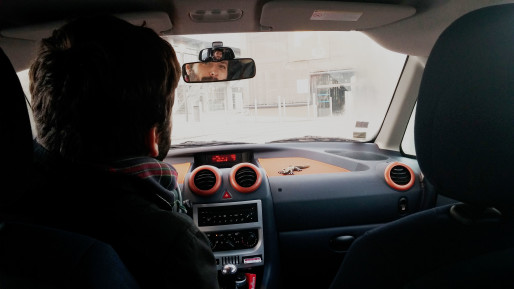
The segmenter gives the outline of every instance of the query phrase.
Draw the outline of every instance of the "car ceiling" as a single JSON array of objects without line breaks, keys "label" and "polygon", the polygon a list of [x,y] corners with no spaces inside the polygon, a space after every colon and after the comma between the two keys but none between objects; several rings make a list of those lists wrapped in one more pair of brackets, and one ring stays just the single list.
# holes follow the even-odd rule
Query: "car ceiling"
[{"label": "car ceiling", "polygon": [[[453,20],[466,13],[484,6],[514,2],[502,0],[391,0],[331,1],[307,1],[279,0],[224,0],[220,1],[204,0],[52,0],[45,1],[34,0],[1,0],[0,5],[0,40],[7,38],[7,31],[18,27],[35,25],[41,23],[66,20],[83,14],[98,13],[111,13],[118,14],[136,12],[160,11],[168,15],[173,28],[164,32],[171,35],[215,33],[272,31],[289,30],[293,27],[301,27],[297,30],[361,30],[386,48],[409,55],[428,56],[433,44],[439,35]],[[373,19],[384,19],[397,11],[378,8],[372,5],[389,5],[384,7],[411,8],[413,12],[402,19],[376,23],[368,27],[353,26],[343,22],[302,20],[296,15],[296,11],[280,8],[298,6],[305,4],[312,9],[320,8],[337,10],[345,9],[346,5],[361,5],[365,16],[368,11],[380,12]],[[193,11],[225,10],[228,9],[241,9],[244,15],[237,21],[203,23],[192,21],[189,15]],[[273,24],[261,25],[266,20]],[[265,9],[269,6],[276,9]],[[368,5],[373,9],[367,9]]]}]

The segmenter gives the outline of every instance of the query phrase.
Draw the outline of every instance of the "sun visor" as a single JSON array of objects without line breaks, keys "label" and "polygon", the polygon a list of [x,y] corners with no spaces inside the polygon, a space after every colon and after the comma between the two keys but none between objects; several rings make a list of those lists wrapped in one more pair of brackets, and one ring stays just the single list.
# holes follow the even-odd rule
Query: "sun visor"
[{"label": "sun visor", "polygon": [[[114,15],[130,23],[136,25],[141,25],[145,24],[145,26],[151,28],[159,34],[163,34],[172,29],[172,23],[167,13],[163,12],[139,12],[135,13],[116,14]],[[54,30],[60,27],[66,23],[65,21],[58,21],[35,25],[3,30],[0,33],[2,37],[9,38],[29,40],[33,40],[37,41],[50,36]]]},{"label": "sun visor", "polygon": [[264,30],[280,31],[295,30],[325,30],[329,31],[338,30],[348,31],[353,30],[363,30],[383,26],[414,15],[416,11],[413,7],[402,5],[367,3],[344,2],[328,1],[273,1],[265,3],[262,10],[260,22]]}]

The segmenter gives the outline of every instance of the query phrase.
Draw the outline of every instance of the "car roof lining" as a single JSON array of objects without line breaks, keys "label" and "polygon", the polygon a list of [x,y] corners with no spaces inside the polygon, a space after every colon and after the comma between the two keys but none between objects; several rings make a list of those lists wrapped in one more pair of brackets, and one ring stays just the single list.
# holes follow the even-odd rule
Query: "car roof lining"
[{"label": "car roof lining", "polygon": [[[143,25],[152,29],[160,34],[164,34],[172,29],[172,23],[167,13],[160,11],[145,11],[145,12],[114,14],[118,17],[127,21],[135,25]],[[2,37],[38,41],[43,38],[50,36],[53,31],[66,23],[65,19],[60,21],[49,22],[41,24],[19,27],[3,30],[1,34]]]},{"label": "car roof lining", "polygon": [[[170,35],[274,31],[294,29],[299,30],[322,30],[326,31],[343,30],[360,30],[385,48],[399,53],[427,57],[439,34],[457,18],[471,11],[485,6],[512,2],[512,0],[477,0],[473,1],[443,0],[383,0],[339,1],[257,0],[227,0],[221,1],[199,0],[193,1],[179,0],[76,0],[72,5],[66,0],[52,0],[53,6],[49,6],[45,1],[33,0],[24,1],[14,0],[0,1],[0,43],[18,71],[27,67],[26,53],[35,46],[34,42],[49,35],[52,31],[71,17],[94,12],[130,16],[128,20],[136,25],[145,21],[147,25],[162,34]],[[340,11],[350,7],[359,7],[368,11],[362,16],[363,24],[359,21],[347,21],[343,24],[338,21],[313,21],[307,20],[299,21],[298,16],[291,17],[290,4],[304,7],[309,11],[318,7]],[[199,22],[191,20],[190,13],[205,10],[214,10],[241,9],[244,15],[238,20],[222,22]],[[364,16],[369,13],[383,20],[375,22],[371,18],[367,20]],[[388,7],[382,11],[376,7]]]},{"label": "car roof lining", "polygon": [[[403,5],[374,3],[341,2],[329,1],[274,1],[266,3],[263,7],[260,20],[260,24],[268,28],[272,31],[309,30],[327,30],[340,31],[363,30],[374,28],[386,25],[414,15],[416,11],[414,7]],[[293,17],[287,17],[287,15],[295,15]],[[295,22],[290,20],[294,18]]]}]

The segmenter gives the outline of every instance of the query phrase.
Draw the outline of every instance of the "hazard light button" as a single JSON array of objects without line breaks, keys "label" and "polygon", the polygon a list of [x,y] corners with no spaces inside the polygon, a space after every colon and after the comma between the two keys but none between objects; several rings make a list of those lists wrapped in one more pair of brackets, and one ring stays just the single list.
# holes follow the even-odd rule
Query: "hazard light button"
[{"label": "hazard light button", "polygon": [[222,198],[225,199],[231,199],[232,198],[231,194],[227,191],[226,191],[223,196]]}]

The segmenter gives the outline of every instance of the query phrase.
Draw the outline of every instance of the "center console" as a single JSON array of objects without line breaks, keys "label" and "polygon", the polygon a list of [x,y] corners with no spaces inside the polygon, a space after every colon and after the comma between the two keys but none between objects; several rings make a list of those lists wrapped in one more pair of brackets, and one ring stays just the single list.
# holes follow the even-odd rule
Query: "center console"
[{"label": "center console", "polygon": [[[278,270],[278,253],[276,229],[273,214],[273,205],[268,180],[262,168],[257,165],[252,152],[248,151],[230,150],[194,154],[194,168],[190,167],[191,162],[187,163],[183,185],[183,196],[187,209],[195,224],[206,236],[209,240],[215,259],[220,289],[234,289],[277,288],[278,276],[270,272]],[[179,168],[179,163],[173,165]]]}]

